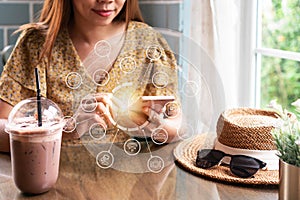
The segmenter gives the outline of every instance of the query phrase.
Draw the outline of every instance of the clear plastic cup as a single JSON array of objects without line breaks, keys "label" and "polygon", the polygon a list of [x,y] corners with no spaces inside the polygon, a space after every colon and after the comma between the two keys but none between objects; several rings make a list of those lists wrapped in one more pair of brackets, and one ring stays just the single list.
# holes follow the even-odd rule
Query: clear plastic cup
[{"label": "clear plastic cup", "polygon": [[63,115],[59,107],[51,100],[43,98],[40,100],[41,106],[42,126],[38,126],[37,98],[31,98],[22,101],[15,106],[9,115],[7,124],[5,128],[10,137],[11,158],[12,164],[12,172],[15,185],[24,193],[36,194],[43,193],[51,189],[57,181],[59,170],[60,153],[61,147],[62,131],[64,124]]}]

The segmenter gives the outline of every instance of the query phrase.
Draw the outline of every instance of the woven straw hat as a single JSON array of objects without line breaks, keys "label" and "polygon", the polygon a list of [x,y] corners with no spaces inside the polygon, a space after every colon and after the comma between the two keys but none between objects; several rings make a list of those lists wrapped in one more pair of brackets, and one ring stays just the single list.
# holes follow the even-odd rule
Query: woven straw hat
[{"label": "woven straw hat", "polygon": [[[210,134],[201,134],[187,140],[183,141],[175,148],[174,153],[177,163],[190,172],[194,174],[206,177],[213,180],[235,184],[256,185],[260,185],[277,186],[279,182],[278,163],[278,158],[275,154],[276,150],[271,133],[271,131],[278,122],[277,114],[273,112],[265,110],[248,108],[237,108],[224,111],[220,116],[217,123],[217,138],[209,138]],[[259,170],[252,178],[240,178],[232,174],[228,166],[224,165],[220,165],[207,169],[203,169],[196,166],[196,161],[197,151],[203,148],[207,140],[214,140],[214,148],[233,155],[236,154],[248,155],[259,159],[267,163],[267,169]],[[231,160],[225,157],[222,161],[227,160],[228,162]]]}]

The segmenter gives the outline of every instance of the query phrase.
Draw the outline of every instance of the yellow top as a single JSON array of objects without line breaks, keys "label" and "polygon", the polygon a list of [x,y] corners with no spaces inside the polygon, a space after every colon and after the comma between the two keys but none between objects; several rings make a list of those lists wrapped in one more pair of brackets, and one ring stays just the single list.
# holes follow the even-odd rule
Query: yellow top
[{"label": "yellow top", "polygon": [[[54,45],[50,65],[47,57],[38,63],[38,58],[45,38],[39,31],[35,30],[26,31],[22,33],[4,69],[0,79],[0,98],[13,106],[23,99],[36,96],[34,68],[39,68],[41,86],[41,95],[54,101],[61,109],[65,116],[72,116],[77,109],[80,102],[87,94],[91,94],[99,92],[111,92],[117,95],[150,95],[176,95],[177,77],[177,70],[175,58],[163,37],[149,26],[143,23],[133,21],[129,23],[125,36],[124,42],[115,60],[111,61],[113,67],[108,71],[94,66],[84,66],[85,62],[81,61],[66,29],[60,32]],[[89,55],[95,54],[93,65],[102,60],[107,56],[106,52],[111,53],[110,45],[102,41],[102,47],[100,44],[100,50],[96,49]],[[98,72],[105,72],[103,77],[97,75]]]}]

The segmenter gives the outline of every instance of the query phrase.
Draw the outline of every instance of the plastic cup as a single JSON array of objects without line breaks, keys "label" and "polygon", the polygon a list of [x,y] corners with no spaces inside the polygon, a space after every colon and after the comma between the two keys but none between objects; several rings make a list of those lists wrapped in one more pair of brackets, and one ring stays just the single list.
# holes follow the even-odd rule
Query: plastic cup
[{"label": "plastic cup", "polygon": [[12,164],[12,171],[14,182],[18,189],[25,193],[34,194],[38,194],[46,192],[52,188],[56,182],[58,177],[62,134],[62,130],[64,125],[63,115],[59,107],[55,103],[48,99],[43,98],[40,100],[41,106],[42,126],[38,126],[37,102],[36,98],[31,98],[22,101],[15,106],[9,115],[6,130],[10,137],[11,158]]}]

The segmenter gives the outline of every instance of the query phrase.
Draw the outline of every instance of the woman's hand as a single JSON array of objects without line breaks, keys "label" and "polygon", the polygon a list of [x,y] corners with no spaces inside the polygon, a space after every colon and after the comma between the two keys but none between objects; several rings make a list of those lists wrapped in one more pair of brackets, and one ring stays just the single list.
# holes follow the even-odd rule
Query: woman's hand
[{"label": "woman's hand", "polygon": [[66,125],[64,128],[64,138],[72,138],[72,139],[80,137],[91,130],[96,125],[101,128],[106,129],[112,126],[108,116],[112,115],[111,108],[111,94],[107,93],[99,93],[101,94],[88,95],[82,99],[79,107],[75,113],[73,117],[66,118]]},{"label": "woman's hand", "polygon": [[153,141],[160,144],[167,143],[177,140],[178,136],[177,135],[178,130],[180,127],[182,118],[180,110],[179,105],[176,101],[160,100],[148,100],[144,101],[140,101],[132,105],[131,111],[129,117],[133,122],[140,126],[147,122],[147,126],[146,126],[140,130],[133,133],[135,136],[142,137],[151,137]]},{"label": "woman's hand", "polygon": [[7,117],[8,119],[9,114],[13,107],[4,101],[3,102],[0,98],[0,152],[9,152],[10,148],[9,143],[9,135],[4,131],[6,122],[7,122]]},{"label": "woman's hand", "polygon": [[130,119],[138,125],[143,125],[146,121],[158,124],[163,124],[165,106],[168,101],[164,100],[138,100],[138,101],[131,105],[129,109],[129,115]]}]

